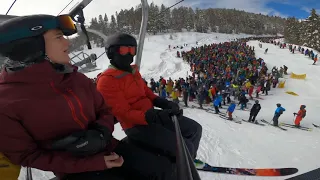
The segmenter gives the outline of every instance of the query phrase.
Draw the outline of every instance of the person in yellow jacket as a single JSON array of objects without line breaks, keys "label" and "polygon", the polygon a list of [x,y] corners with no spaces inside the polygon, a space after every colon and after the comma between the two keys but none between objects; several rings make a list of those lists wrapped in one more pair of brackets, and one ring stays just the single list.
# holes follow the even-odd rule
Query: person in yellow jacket
[{"label": "person in yellow jacket", "polygon": [[3,180],[17,180],[19,176],[20,172],[21,166],[12,164],[1,152],[0,155],[0,179]]},{"label": "person in yellow jacket", "polygon": [[248,79],[245,84],[246,91],[248,92],[248,91],[252,85],[250,81]]},{"label": "person in yellow jacket", "polygon": [[170,77],[169,79],[166,86],[166,91],[168,96],[171,94],[173,89],[174,83],[171,79]]},{"label": "person in yellow jacket", "polygon": [[178,100],[179,94],[179,93],[178,89],[175,89],[171,94],[171,96],[173,100],[173,102],[178,103],[179,103],[179,98]]}]

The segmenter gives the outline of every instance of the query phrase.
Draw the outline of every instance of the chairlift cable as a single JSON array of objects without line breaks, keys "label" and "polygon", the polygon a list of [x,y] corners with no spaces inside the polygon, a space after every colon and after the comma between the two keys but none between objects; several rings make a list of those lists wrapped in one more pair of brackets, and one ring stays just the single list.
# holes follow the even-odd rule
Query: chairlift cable
[{"label": "chairlift cable", "polygon": [[179,4],[185,0],[180,0],[180,1],[169,7],[165,9],[155,16],[154,18],[158,17],[160,15],[166,11]]},{"label": "chairlift cable", "polygon": [[73,0],[71,0],[58,14],[59,15],[73,2]]},{"label": "chairlift cable", "polygon": [[14,0],[14,1],[11,5],[7,11],[5,15],[8,15],[9,12],[16,2],[18,0]]}]

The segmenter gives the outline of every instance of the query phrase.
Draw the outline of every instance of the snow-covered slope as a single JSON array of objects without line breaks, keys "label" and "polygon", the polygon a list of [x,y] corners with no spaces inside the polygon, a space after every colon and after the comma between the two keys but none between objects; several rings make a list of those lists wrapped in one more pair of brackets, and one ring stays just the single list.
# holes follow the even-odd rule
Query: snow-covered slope
[{"label": "snow-covered slope", "polygon": [[[261,127],[256,125],[246,123],[238,124],[221,119],[217,116],[198,109],[185,109],[184,114],[200,123],[203,127],[203,134],[198,154],[198,158],[216,166],[242,167],[253,168],[282,167],[298,167],[301,173],[320,167],[319,141],[320,129],[315,129],[311,132],[304,131],[290,128],[286,132],[270,126]],[[319,66],[311,66],[311,61],[303,56],[290,54],[288,50],[284,50],[270,44],[263,44],[263,49],[259,49],[257,40],[248,44],[255,46],[257,56],[264,58],[269,67],[287,65],[289,68],[288,72],[301,73],[307,73],[307,80],[299,80],[287,79],[286,86],[284,89],[272,89],[271,93],[273,94],[261,100],[262,110],[256,119],[264,119],[271,121],[277,103],[281,103],[286,108],[286,112],[280,117],[280,122],[293,123],[293,112],[296,112],[301,104],[307,105],[307,116],[302,122],[303,126],[312,127],[312,122],[320,125],[320,119],[316,117],[317,110],[320,110],[318,103],[320,97],[317,92],[320,87]],[[186,50],[194,46],[196,41],[199,41],[199,45],[238,38],[232,35],[218,34],[184,33],[178,33],[173,36],[174,40],[170,40],[170,34],[147,37],[143,54],[141,73],[148,80],[152,77],[157,79],[161,76],[174,78],[185,77],[186,73],[189,69],[189,65],[182,62],[182,60],[175,57],[176,51],[168,51],[168,45],[181,45],[188,43]],[[241,180],[260,179],[285,179],[283,178],[259,178],[216,174],[204,172],[199,172],[203,180],[218,180],[237,179]],[[87,76],[93,77],[107,67],[109,63],[105,55],[97,61],[100,71],[88,73]],[[38,171],[34,171],[34,179],[45,179],[48,177],[52,177],[52,173]],[[114,136],[120,139],[125,136],[119,125],[116,125]],[[236,110],[234,113],[238,118],[248,118],[249,112]],[[301,96],[292,96],[285,93],[286,90],[294,91]],[[103,48],[90,50],[98,55],[102,53]],[[269,48],[268,54],[264,54],[264,48]],[[22,177],[26,171],[22,171],[21,176]]]}]

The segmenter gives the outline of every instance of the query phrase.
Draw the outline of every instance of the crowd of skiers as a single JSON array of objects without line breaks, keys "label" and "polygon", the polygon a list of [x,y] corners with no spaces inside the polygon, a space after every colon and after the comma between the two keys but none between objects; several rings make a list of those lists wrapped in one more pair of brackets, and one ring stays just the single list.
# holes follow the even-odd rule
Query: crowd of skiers
[{"label": "crowd of skiers", "polygon": [[276,46],[278,46],[283,49],[287,47],[288,46],[289,51],[294,54],[297,49],[299,53],[304,54],[304,55],[309,57],[310,59],[314,61],[313,65],[315,65],[318,60],[318,54],[315,54],[313,50],[310,50],[306,48],[299,46],[291,44],[283,43],[279,42],[281,41],[270,40],[269,43],[274,44]]},{"label": "crowd of skiers", "polygon": [[[196,100],[200,107],[198,108],[203,109],[202,103],[203,105],[204,96],[208,97],[208,104],[212,103],[216,114],[221,113],[219,108],[222,108],[222,105],[228,105],[227,112],[229,120],[233,120],[232,115],[237,105],[240,105],[240,110],[245,110],[249,101],[246,96],[247,92],[241,91],[238,97],[234,93],[234,100],[231,99],[232,95],[230,94],[235,91],[234,89],[230,91],[220,90],[216,88],[207,90],[202,86],[198,87],[198,81],[194,81],[193,87],[197,87],[195,92]],[[183,101],[185,107],[189,107],[188,104],[189,101],[193,101],[195,99],[190,96],[193,88],[190,85],[189,81],[186,82],[182,77],[174,82],[170,79],[167,82],[162,76],[159,81],[155,82],[152,78],[149,86],[154,92],[158,92],[160,97],[167,98],[171,98],[174,102],[179,103],[179,97],[182,97]],[[257,98],[250,110],[250,115],[248,119],[249,122],[257,123],[256,118],[261,109],[261,106]],[[298,113],[293,113],[296,117],[294,122],[296,127],[299,127],[302,120],[306,115],[306,105],[301,105]],[[278,126],[278,122],[279,118],[285,110],[280,103],[275,104],[277,107],[274,114],[273,121],[274,126]],[[162,88],[158,89],[158,84],[162,84]],[[212,95],[212,92],[215,92],[215,95]],[[193,79],[190,77],[186,79]],[[249,97],[249,99],[255,99]],[[238,101],[236,105],[236,100]]]},{"label": "crowd of skiers", "polygon": [[[287,75],[288,66],[284,66],[279,69],[274,66],[269,74],[268,69],[262,58],[256,59],[254,53],[254,47],[248,46],[245,40],[239,40],[237,41],[227,42],[223,43],[206,45],[194,48],[187,52],[182,51],[182,56],[185,61],[189,63],[192,73],[189,77],[174,80],[161,77],[156,81],[152,78],[150,83],[146,82],[153,92],[159,93],[159,96],[164,98],[168,97],[172,98],[174,102],[179,102],[179,97],[182,97],[185,107],[188,107],[188,101],[196,100],[199,104],[199,108],[203,108],[204,103],[208,104],[212,103],[216,114],[220,113],[219,109],[224,105],[229,105],[227,112],[230,120],[232,120],[232,114],[236,107],[236,101],[240,106],[240,110],[248,109],[247,105],[249,100],[255,100],[255,104],[251,107],[249,121],[256,122],[256,117],[260,111],[261,107],[259,103],[259,94],[268,95],[268,91],[270,91],[271,87],[275,88],[279,82],[279,78],[283,78],[283,75]],[[284,110],[279,103],[273,119],[275,126],[278,126],[278,119]],[[294,123],[299,126],[301,120]]]}]

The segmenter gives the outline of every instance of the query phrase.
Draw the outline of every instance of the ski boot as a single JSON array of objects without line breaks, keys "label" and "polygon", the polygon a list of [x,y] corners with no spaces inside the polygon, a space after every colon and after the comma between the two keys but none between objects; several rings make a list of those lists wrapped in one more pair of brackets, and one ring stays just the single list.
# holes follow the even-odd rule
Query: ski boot
[{"label": "ski boot", "polygon": [[205,167],[205,163],[200,160],[196,159],[194,159],[194,164],[197,169],[201,169],[201,168]]}]

